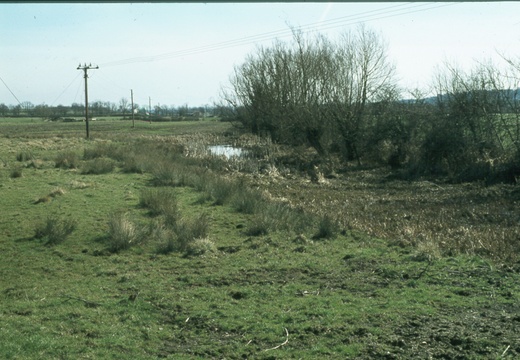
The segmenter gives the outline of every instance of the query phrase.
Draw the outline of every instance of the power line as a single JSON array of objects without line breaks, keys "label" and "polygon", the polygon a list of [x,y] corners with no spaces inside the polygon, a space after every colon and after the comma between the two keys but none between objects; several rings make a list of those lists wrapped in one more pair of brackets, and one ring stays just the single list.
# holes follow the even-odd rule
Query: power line
[{"label": "power line", "polygon": [[58,97],[52,102],[51,106],[53,106],[59,99],[68,89],[77,79],[79,77],[80,73],[78,73],[74,79],[70,82]]},{"label": "power line", "polygon": [[[141,62],[150,62],[179,57],[198,54],[218,50],[269,40],[273,40],[280,37],[292,36],[292,29],[283,29],[245,37],[207,45],[151,56],[144,56],[124,59],[100,64],[105,67],[124,65]],[[406,4],[395,5],[381,9],[367,11],[360,13],[309,24],[298,27],[299,30],[308,31],[319,29],[326,30],[367,21],[371,21],[398,16],[454,5],[458,3],[450,3],[433,6],[429,3],[423,4],[410,3]]]},{"label": "power line", "polygon": [[20,106],[21,104],[21,103],[14,93],[11,90],[2,78],[0,76],[0,79],[2,82],[6,87],[12,95],[17,101]]}]

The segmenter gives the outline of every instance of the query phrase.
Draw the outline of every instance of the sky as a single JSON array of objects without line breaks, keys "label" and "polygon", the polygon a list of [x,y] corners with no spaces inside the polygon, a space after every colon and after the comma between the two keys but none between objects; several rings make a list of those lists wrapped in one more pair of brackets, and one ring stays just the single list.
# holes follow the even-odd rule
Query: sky
[{"label": "sky", "polygon": [[220,101],[220,88],[227,85],[235,67],[243,63],[248,55],[256,52],[259,46],[268,46],[276,40],[291,41],[291,27],[324,34],[333,41],[342,33],[356,29],[360,23],[379,34],[388,45],[388,60],[395,65],[399,84],[405,92],[417,88],[427,92],[437,71],[446,62],[468,70],[480,61],[504,62],[500,54],[520,59],[520,2],[408,3],[401,2],[361,3],[350,2],[224,3],[0,3],[0,104],[14,105],[24,101],[52,106],[84,103],[84,87],[83,72],[77,65],[89,64],[100,67],[88,71],[88,101],[108,101],[118,104],[123,97],[129,100],[133,89],[135,103],[141,105],[192,106],[211,105]]}]

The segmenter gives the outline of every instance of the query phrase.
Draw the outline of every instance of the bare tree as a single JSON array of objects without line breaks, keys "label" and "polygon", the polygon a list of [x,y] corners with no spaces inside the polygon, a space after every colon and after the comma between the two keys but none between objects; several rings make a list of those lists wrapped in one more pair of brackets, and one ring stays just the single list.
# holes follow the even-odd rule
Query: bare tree
[{"label": "bare tree", "polygon": [[370,124],[371,118],[366,113],[368,103],[380,101],[389,94],[394,94],[397,90],[395,79],[395,67],[387,60],[387,46],[380,36],[361,25],[356,32],[350,32],[343,34],[334,61],[337,72],[329,101],[329,114],[335,122],[342,141],[347,159],[355,160],[361,165],[361,153],[367,128]]},{"label": "bare tree", "polygon": [[126,114],[129,109],[129,102],[127,98],[124,97],[120,99],[119,104],[119,109],[123,116],[124,119],[126,116]]},{"label": "bare tree", "polygon": [[370,124],[370,115],[365,111],[368,103],[387,101],[390,94],[395,94],[394,69],[387,61],[385,44],[378,35],[361,26],[356,33],[347,33],[337,42],[331,42],[324,36],[317,34],[308,35],[294,29],[292,42],[286,43],[277,40],[272,46],[259,48],[256,54],[249,55],[243,64],[237,67],[230,79],[230,87],[222,91],[225,104],[222,108],[232,109],[236,120],[254,133],[267,134],[276,142],[311,145],[321,155],[326,154],[329,146],[334,142],[340,142],[348,159],[356,159],[360,163],[362,145],[368,141],[367,130]]}]

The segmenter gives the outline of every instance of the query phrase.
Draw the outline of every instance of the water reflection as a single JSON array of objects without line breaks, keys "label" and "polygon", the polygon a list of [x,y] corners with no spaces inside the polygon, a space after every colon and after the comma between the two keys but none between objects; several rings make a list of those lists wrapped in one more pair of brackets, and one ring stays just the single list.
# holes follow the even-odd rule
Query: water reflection
[{"label": "water reflection", "polygon": [[215,145],[213,146],[209,146],[208,148],[211,154],[213,155],[226,157],[228,159],[235,157],[241,157],[245,155],[246,154],[246,150],[229,145]]}]

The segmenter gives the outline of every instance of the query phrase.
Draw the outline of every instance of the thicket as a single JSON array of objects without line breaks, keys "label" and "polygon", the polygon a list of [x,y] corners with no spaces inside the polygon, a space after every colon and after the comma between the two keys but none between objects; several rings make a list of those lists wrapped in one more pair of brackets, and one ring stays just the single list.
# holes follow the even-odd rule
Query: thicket
[{"label": "thicket", "polygon": [[437,95],[428,97],[419,90],[409,91],[408,99],[403,101],[403,90],[398,87],[394,67],[388,59],[387,46],[381,36],[361,25],[356,31],[343,34],[336,42],[320,34],[308,36],[294,30],[292,42],[278,41],[267,47],[260,47],[235,69],[230,78],[229,86],[222,89],[221,115],[226,119],[237,123],[254,134],[266,136],[276,143],[311,146],[323,160],[337,155],[345,162],[353,162],[359,165],[373,163],[388,165],[399,170],[398,174],[408,179],[423,176],[442,176],[454,181],[470,181],[477,180],[514,182],[520,174],[520,138],[519,67],[511,60],[503,70],[490,63],[480,63],[468,72],[447,64],[441,67],[434,79],[430,92]]}]

